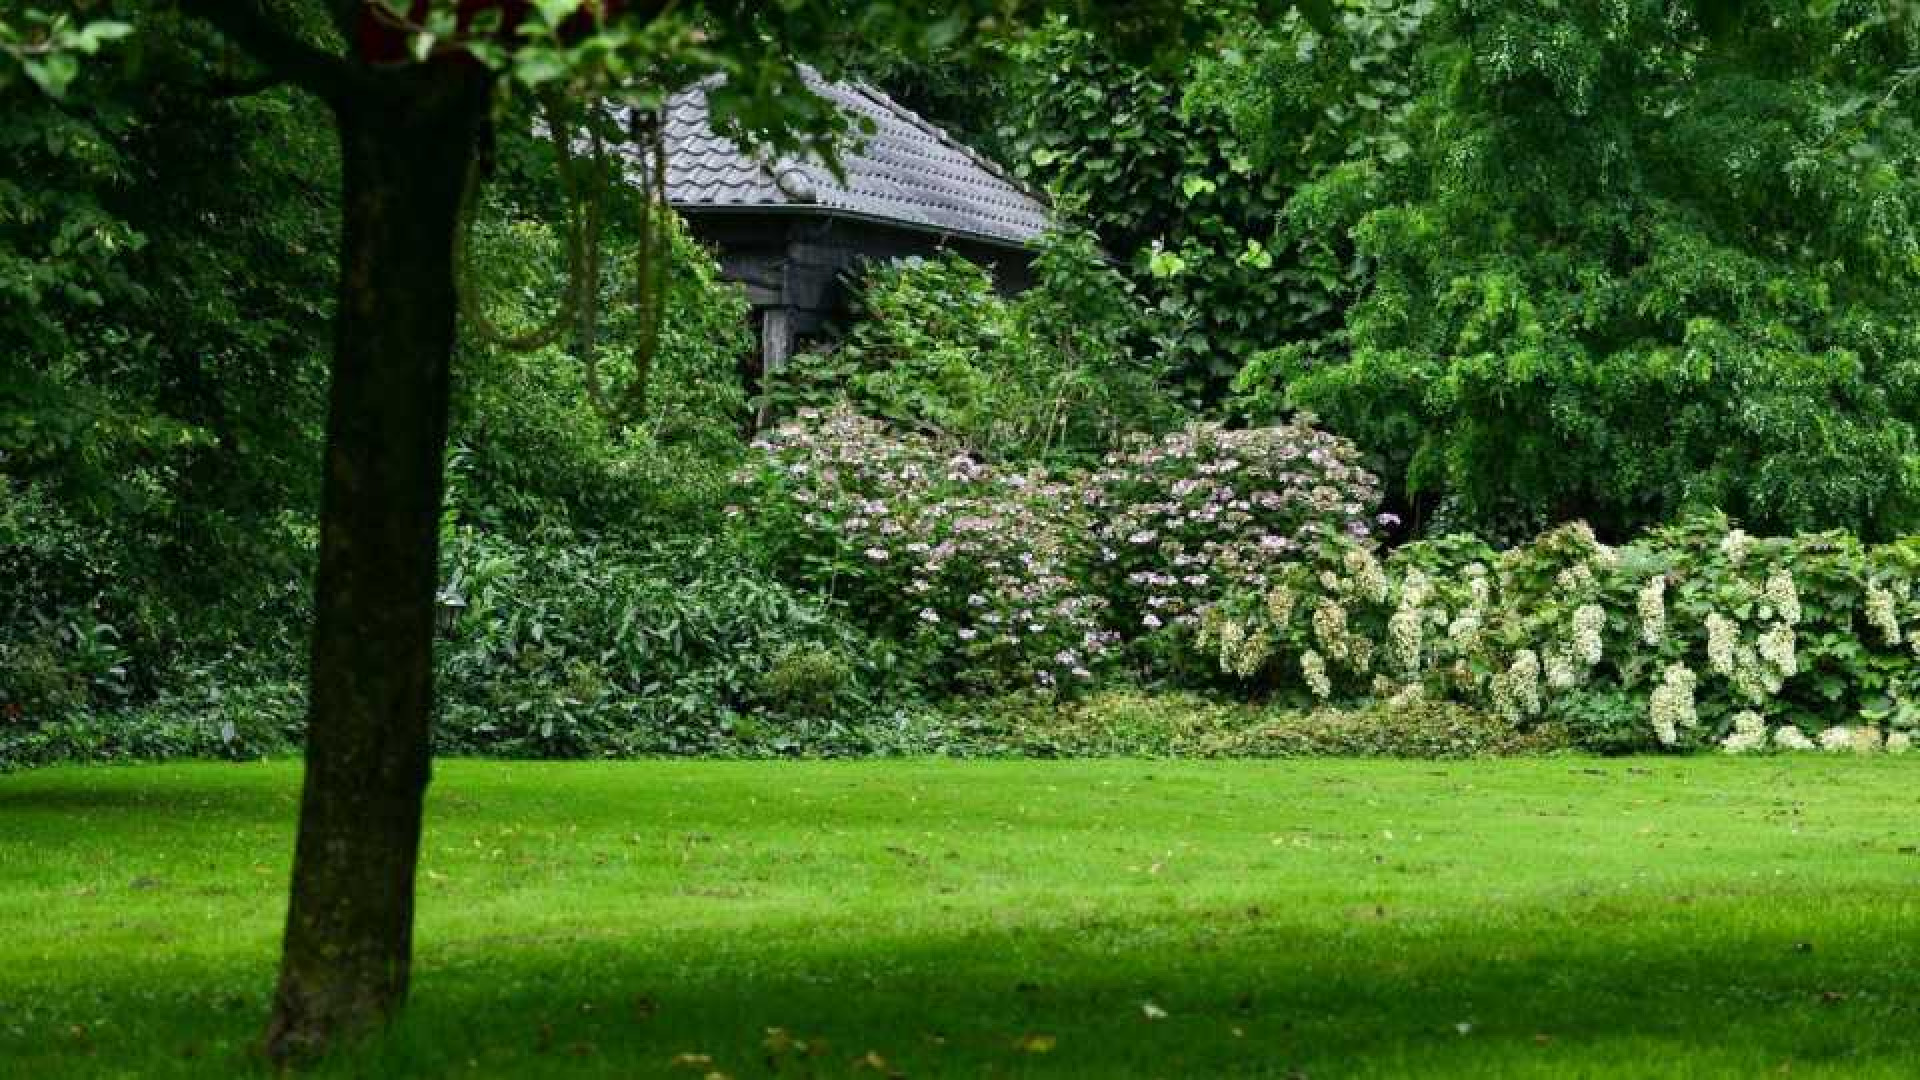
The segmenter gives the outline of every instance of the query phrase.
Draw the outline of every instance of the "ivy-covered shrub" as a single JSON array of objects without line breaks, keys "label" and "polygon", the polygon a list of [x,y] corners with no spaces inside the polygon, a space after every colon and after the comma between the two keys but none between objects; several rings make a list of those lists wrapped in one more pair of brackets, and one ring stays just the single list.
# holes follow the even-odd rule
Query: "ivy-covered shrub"
[{"label": "ivy-covered shrub", "polygon": [[1381,561],[1364,543],[1334,537],[1275,569],[1265,589],[1239,591],[1205,611],[1197,641],[1213,651],[1222,670],[1266,692],[1299,701],[1455,701],[1484,708],[1521,728],[1562,724],[1579,744],[1602,750],[1719,746],[1728,749],[1877,746],[1904,751],[1920,721],[1920,668],[1915,641],[1920,542],[1867,547],[1839,532],[1756,539],[1714,515],[1656,530],[1623,547],[1605,546],[1581,523],[1552,530],[1526,545],[1500,552],[1470,538],[1450,537],[1408,545]]},{"label": "ivy-covered shrub", "polygon": [[1081,540],[1091,527],[1092,493],[1074,477],[999,469],[920,435],[898,433],[843,406],[823,412],[810,409],[755,442],[765,457],[739,474],[742,528],[788,578],[814,586],[873,630],[903,644],[924,676],[938,686],[984,689],[1022,687],[1065,688],[1089,682],[1116,640],[1104,624],[1104,601],[1086,587]]}]

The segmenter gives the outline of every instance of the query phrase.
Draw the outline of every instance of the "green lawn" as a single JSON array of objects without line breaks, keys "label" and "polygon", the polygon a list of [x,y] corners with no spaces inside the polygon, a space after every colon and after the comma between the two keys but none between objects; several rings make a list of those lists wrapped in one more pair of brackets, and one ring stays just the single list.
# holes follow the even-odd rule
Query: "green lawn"
[{"label": "green lawn", "polygon": [[[1916,1076],[1920,1067],[1920,762],[1805,757],[1789,760],[1216,763],[1068,762],[442,764],[434,787],[424,861],[414,1004],[396,1036],[337,1070],[344,1075],[919,1076]],[[298,770],[286,764],[52,770],[0,777],[0,1076],[226,1076],[243,1068],[265,1007],[290,845]]]}]

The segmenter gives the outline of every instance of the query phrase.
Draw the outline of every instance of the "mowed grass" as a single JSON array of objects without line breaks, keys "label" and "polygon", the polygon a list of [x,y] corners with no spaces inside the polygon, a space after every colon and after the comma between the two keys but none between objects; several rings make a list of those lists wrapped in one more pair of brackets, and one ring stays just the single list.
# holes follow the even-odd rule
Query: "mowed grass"
[{"label": "mowed grass", "polygon": [[[1791,760],[1514,760],[1477,763],[1301,762],[441,763],[424,848],[414,1001],[395,1032],[327,1070],[354,1076],[1220,1076],[1695,1077],[1920,1076],[1920,761],[1798,757]],[[275,764],[53,770],[0,777],[0,1077],[227,1075],[259,1069],[250,1054],[270,988],[296,804],[297,767]]]}]

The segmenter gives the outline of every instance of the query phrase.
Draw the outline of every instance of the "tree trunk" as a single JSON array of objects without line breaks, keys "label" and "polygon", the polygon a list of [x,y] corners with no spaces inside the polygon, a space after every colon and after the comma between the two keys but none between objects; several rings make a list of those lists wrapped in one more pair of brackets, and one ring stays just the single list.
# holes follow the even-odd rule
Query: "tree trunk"
[{"label": "tree trunk", "polygon": [[282,1063],[309,1059],[390,1019],[406,996],[409,978],[414,882],[425,789],[429,778],[433,638],[450,369],[456,314],[451,245],[464,185],[488,114],[487,78],[477,66],[443,62],[377,74],[335,105],[342,148],[344,225],[324,474],[305,777],[281,970],[266,1042],[270,1057]]}]

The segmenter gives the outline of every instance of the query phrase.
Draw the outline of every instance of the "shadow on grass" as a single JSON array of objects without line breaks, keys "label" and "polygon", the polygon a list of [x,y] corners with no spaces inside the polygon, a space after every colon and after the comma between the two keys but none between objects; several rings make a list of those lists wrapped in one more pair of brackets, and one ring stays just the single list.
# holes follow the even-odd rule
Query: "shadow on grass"
[{"label": "shadow on grass", "polygon": [[[1648,919],[1625,935],[1552,934],[1545,919],[1496,928],[1361,919],[1345,929],[1294,925],[1240,911],[1148,918],[1032,918],[936,937],[837,925],[748,939],[654,927],[548,927],[549,932],[426,946],[411,1010],[396,1032],[322,1071],[335,1076],[1092,1076],[1697,1076],[1920,1075],[1912,943],[1861,935],[1860,908],[1809,910],[1807,923],[1764,932],[1717,930],[1713,904],[1668,920]],[[240,1065],[264,1008],[264,970],[241,991],[216,971],[181,972],[172,993],[106,971],[71,1000],[77,1015],[111,1018],[93,1034],[62,1045],[59,1008],[38,1007],[50,1037],[18,1060],[36,1077],[124,1070],[137,1075],[206,1075]],[[1848,929],[1807,943],[1824,914]]]}]

